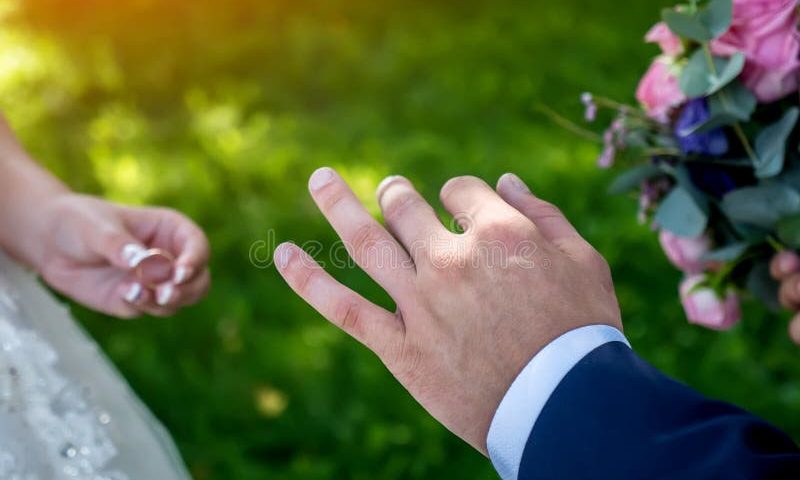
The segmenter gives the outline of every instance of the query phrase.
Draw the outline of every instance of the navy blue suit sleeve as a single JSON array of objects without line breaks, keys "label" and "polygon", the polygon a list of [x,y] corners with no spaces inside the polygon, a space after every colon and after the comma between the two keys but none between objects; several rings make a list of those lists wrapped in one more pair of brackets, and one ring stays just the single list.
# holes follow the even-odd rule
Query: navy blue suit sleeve
[{"label": "navy blue suit sleeve", "polygon": [[667,377],[641,359],[628,346],[613,341],[593,350],[570,371],[552,394],[538,418],[525,447],[520,468],[519,479],[711,479],[800,479],[800,451],[789,437],[760,419],[732,405],[708,399],[691,389]]}]

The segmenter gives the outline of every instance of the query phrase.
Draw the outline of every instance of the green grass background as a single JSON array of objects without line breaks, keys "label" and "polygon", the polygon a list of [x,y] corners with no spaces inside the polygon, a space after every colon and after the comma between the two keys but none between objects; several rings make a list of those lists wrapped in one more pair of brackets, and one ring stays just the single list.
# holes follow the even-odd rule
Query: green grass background
[{"label": "green grass background", "polygon": [[[444,180],[467,172],[494,182],[504,171],[517,171],[541,197],[555,202],[612,264],[628,336],[638,351],[655,365],[703,392],[750,408],[800,438],[800,353],[785,337],[786,318],[767,314],[757,305],[748,305],[743,323],[729,333],[714,333],[686,324],[676,297],[679,274],[666,263],[649,228],[636,225],[634,199],[604,194],[611,174],[594,168],[597,147],[553,125],[534,108],[542,103],[579,120],[579,93],[589,89],[627,102],[655,49],[640,40],[667,2],[562,0],[558,1],[240,0],[225,2],[206,0],[3,0],[0,4],[0,105],[31,151],[75,189],[134,204],[164,204],[184,211],[206,229],[213,246],[214,287],[207,300],[169,320],[116,321],[76,307],[76,314],[174,436],[196,479],[363,479],[496,478],[488,462],[437,424],[401,389],[374,356],[328,324],[289,291],[273,268],[256,268],[248,258],[254,241],[319,240],[328,248],[336,239],[307,196],[306,179],[315,168],[327,164],[339,169],[374,213],[374,188],[385,174],[406,174],[433,203]],[[337,278],[386,306],[391,302],[359,269],[332,270]]]}]

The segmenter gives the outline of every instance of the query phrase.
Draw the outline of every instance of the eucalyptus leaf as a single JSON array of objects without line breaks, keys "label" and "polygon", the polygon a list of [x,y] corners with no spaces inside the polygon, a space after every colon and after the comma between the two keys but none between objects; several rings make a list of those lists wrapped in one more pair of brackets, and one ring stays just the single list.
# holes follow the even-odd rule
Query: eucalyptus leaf
[{"label": "eucalyptus leaf", "polygon": [[733,7],[733,0],[712,0],[706,9],[699,14],[701,22],[704,23],[711,34],[713,39],[717,38],[726,32],[730,27],[732,21]]},{"label": "eucalyptus leaf", "polygon": [[659,226],[676,235],[686,237],[697,237],[705,231],[708,223],[708,204],[698,202],[692,194],[681,186],[676,186],[663,201],[656,212],[655,221]]},{"label": "eucalyptus leaf", "polygon": [[732,19],[732,0],[711,0],[707,7],[698,10],[693,13],[684,10],[666,9],[662,11],[662,18],[674,34],[702,43],[712,40],[720,36],[729,29]]},{"label": "eucalyptus leaf", "polygon": [[660,168],[652,164],[645,164],[630,169],[617,176],[612,182],[608,190],[610,194],[618,194],[625,193],[639,187],[643,181],[665,174]]},{"label": "eucalyptus leaf", "polygon": [[792,107],[786,111],[781,119],[777,122],[761,130],[755,141],[755,149],[757,157],[755,164],[755,168],[756,176],[760,178],[768,178],[779,174],[783,169],[786,153],[786,143],[797,122],[800,111],[797,107]]},{"label": "eucalyptus leaf", "polygon": [[791,187],[797,186],[800,187],[800,164],[794,163],[789,163],[779,176],[772,179],[783,183]]},{"label": "eucalyptus leaf", "polygon": [[700,42],[706,42],[713,39],[713,35],[709,27],[703,23],[697,15],[679,11],[670,8],[662,10],[662,19],[668,26],[671,31],[677,35],[683,37]]},{"label": "eucalyptus leaf", "polygon": [[680,134],[684,136],[700,133],[705,133],[715,128],[731,125],[737,122],[748,122],[757,104],[757,100],[750,90],[738,81],[734,81],[708,98],[709,108],[709,119],[682,130]]},{"label": "eucalyptus leaf", "polygon": [[703,96],[711,84],[710,79],[712,73],[703,49],[699,48],[692,54],[682,72],[679,82],[682,92],[688,97],[693,98]]},{"label": "eucalyptus leaf", "polygon": [[733,222],[747,224],[771,230],[779,220],[786,216],[800,213],[800,193],[786,185],[778,182],[751,187],[746,187],[732,191],[723,197],[721,205],[722,210]]},{"label": "eucalyptus leaf", "polygon": [[745,58],[741,52],[736,53],[727,59],[720,57],[712,57],[710,62],[706,52],[703,48],[699,48],[692,54],[679,79],[680,88],[687,97],[694,98],[712,95],[731,83],[741,72],[744,66]]},{"label": "eucalyptus leaf", "polygon": [[745,63],[745,58],[744,54],[740,52],[736,52],[726,61],[720,61],[719,57],[714,57],[716,75],[712,74],[710,87],[705,93],[705,95],[710,95],[718,91],[729,84],[741,73]]},{"label": "eucalyptus leaf", "polygon": [[743,223],[732,223],[733,228],[739,237],[744,241],[751,244],[756,244],[765,242],[768,236],[772,234],[772,230]]},{"label": "eucalyptus leaf", "polygon": [[729,262],[737,259],[745,252],[746,252],[751,245],[749,243],[739,242],[708,252],[702,256],[703,260],[708,261]]},{"label": "eucalyptus leaf", "polygon": [[796,214],[782,218],[778,221],[776,230],[779,238],[788,245],[794,248],[800,248],[800,215]]},{"label": "eucalyptus leaf", "polygon": [[755,264],[748,274],[746,281],[746,287],[751,293],[765,304],[771,311],[776,312],[780,310],[780,305],[778,299],[779,284],[771,276],[768,261],[763,261]]}]

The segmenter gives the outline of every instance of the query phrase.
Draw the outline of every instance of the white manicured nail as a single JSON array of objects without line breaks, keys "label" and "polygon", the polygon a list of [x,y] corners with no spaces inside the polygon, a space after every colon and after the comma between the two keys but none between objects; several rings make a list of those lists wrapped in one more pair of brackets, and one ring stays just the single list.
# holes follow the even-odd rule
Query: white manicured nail
[{"label": "white manicured nail", "polygon": [[171,284],[167,284],[159,290],[157,300],[157,305],[163,306],[167,304],[171,298],[174,290],[174,288]]},{"label": "white manicured nail", "polygon": [[178,266],[175,270],[174,278],[173,280],[175,284],[180,284],[184,282],[188,278],[189,274],[189,268],[185,266]]},{"label": "white manicured nail", "polygon": [[134,283],[128,290],[125,294],[124,297],[125,300],[130,303],[134,303],[138,299],[142,292],[142,285],[138,283]]},{"label": "white manicured nail", "polygon": [[147,257],[147,250],[143,247],[139,245],[135,244],[128,244],[123,247],[122,256],[127,263],[129,267],[133,268],[139,265],[143,259]]},{"label": "white manicured nail", "polygon": [[314,172],[309,180],[309,189],[312,191],[316,191],[320,189],[326,185],[332,180],[334,176],[334,171],[328,167],[324,167],[319,169]]}]

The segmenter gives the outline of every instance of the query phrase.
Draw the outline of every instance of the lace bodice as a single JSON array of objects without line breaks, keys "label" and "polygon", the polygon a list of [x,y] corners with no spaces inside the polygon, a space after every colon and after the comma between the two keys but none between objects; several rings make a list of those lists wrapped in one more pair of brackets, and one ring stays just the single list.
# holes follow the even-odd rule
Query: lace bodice
[{"label": "lace bodice", "polygon": [[68,314],[35,280],[0,252],[0,480],[27,480],[75,479],[84,480],[181,480],[189,478],[172,442],[161,426],[135,396],[110,363]]}]

